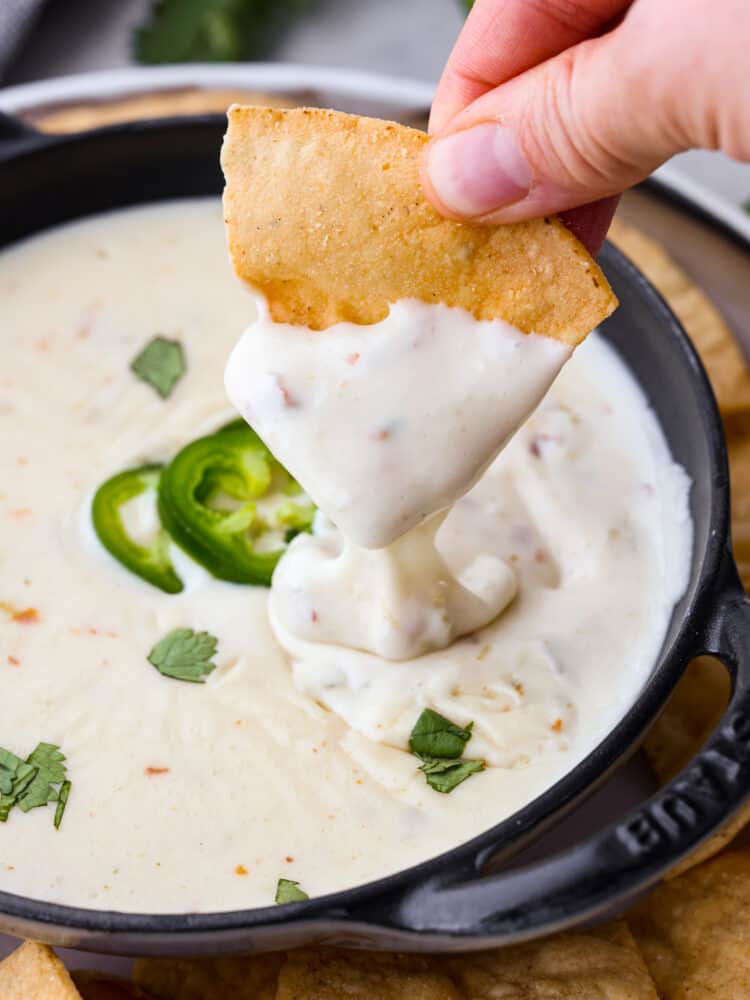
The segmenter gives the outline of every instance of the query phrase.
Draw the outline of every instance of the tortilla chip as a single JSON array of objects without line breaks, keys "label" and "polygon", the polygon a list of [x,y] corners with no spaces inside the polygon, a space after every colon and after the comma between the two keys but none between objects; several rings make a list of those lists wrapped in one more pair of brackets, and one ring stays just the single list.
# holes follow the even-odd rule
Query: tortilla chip
[{"label": "tortilla chip", "polygon": [[626,924],[617,922],[606,926],[585,931],[560,934],[522,945],[477,954],[445,959],[440,966],[448,969],[462,996],[471,1000],[601,1000],[657,1000],[658,995],[638,948]]},{"label": "tortilla chip", "polygon": [[95,971],[77,970],[72,973],[72,978],[83,1000],[150,1000],[149,996],[134,984],[124,979],[114,977]]},{"label": "tortilla chip", "polygon": [[664,1000],[748,1000],[750,996],[750,850],[726,853],[678,878],[661,885],[626,916],[653,977]]},{"label": "tortilla chip", "polygon": [[278,975],[285,957],[283,952],[255,956],[192,960],[160,959],[147,958],[136,961],[134,969],[134,982],[156,1000],[257,1000],[275,1000]]},{"label": "tortilla chip", "polygon": [[31,941],[27,941],[0,963],[0,999],[5,1000],[81,1000],[80,995],[63,964],[50,947]]},{"label": "tortilla chip", "polygon": [[26,118],[42,131],[59,134],[75,132],[122,122],[167,117],[177,117],[198,114],[218,113],[223,114],[233,102],[252,104],[262,103],[275,107],[293,107],[293,102],[284,97],[243,90],[215,90],[191,88],[143,93],[112,100],[100,100],[76,104],[67,104],[36,109]]},{"label": "tortilla chip", "polygon": [[615,218],[608,237],[639,267],[668,302],[684,326],[699,352],[707,369],[722,412],[728,414],[750,409],[750,371],[740,348],[731,331],[718,311],[700,288],[690,279],[657,242]]},{"label": "tortilla chip", "polygon": [[279,976],[276,1000],[360,1000],[463,1000],[461,995],[447,976],[436,969],[434,960],[422,956],[356,952],[323,949],[291,952]]},{"label": "tortilla chip", "polygon": [[221,155],[226,181],[224,207],[230,251],[237,274],[266,295],[273,320],[322,329],[341,320],[370,325],[386,317],[389,304],[406,297],[464,308],[480,319],[502,319],[524,331],[545,334],[575,346],[616,307],[616,300],[602,272],[575,238],[556,217],[497,227],[461,224],[442,218],[427,201],[419,183],[419,160],[427,141],[426,133],[390,122],[316,109],[279,110],[233,106],[229,112],[229,125]]}]

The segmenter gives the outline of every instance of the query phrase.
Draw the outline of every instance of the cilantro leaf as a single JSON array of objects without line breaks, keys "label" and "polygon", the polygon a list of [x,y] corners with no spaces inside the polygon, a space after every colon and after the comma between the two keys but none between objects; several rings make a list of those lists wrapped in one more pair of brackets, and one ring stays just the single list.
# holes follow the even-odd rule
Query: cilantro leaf
[{"label": "cilantro leaf", "polygon": [[65,780],[61,785],[54,817],[54,825],[55,829],[59,829],[66,808],[71,786],[70,780]]},{"label": "cilantro leaf", "polygon": [[747,199],[742,205],[743,210],[748,214],[750,214],[750,199]]},{"label": "cilantro leaf", "polygon": [[217,665],[211,661],[217,650],[218,640],[208,632],[199,632],[186,628],[179,628],[174,630],[156,644],[146,658],[162,674],[173,679],[195,683],[204,683],[204,677],[212,672]]},{"label": "cilantro leaf", "polygon": [[11,810],[17,803],[18,798],[28,786],[36,774],[36,768],[5,749],[0,748],[0,822],[6,822]]},{"label": "cilantro leaf", "polygon": [[137,30],[134,39],[134,51],[139,62],[151,64],[198,61],[238,61],[261,53],[276,31],[288,21],[290,14],[306,6],[306,0],[159,0],[153,7],[148,21]]},{"label": "cilantro leaf", "polygon": [[412,730],[409,743],[410,750],[415,754],[438,758],[457,758],[461,756],[471,736],[473,722],[465,728],[460,727],[428,707],[420,715]]},{"label": "cilantro leaf", "polygon": [[162,398],[168,398],[179,380],[186,372],[186,362],[183,347],[179,341],[156,336],[146,346],[131,363],[131,370],[140,379],[153,387]]},{"label": "cilantro leaf", "polygon": [[0,822],[6,822],[11,811],[16,805],[24,812],[46,805],[50,802],[58,802],[55,818],[55,827],[59,828],[70,788],[70,782],[66,780],[65,756],[55,744],[39,743],[25,761],[0,746]]},{"label": "cilantro leaf", "polygon": [[13,787],[13,783],[16,777],[19,767],[24,764],[23,760],[12,753],[0,747],[0,794],[7,795],[11,794]]},{"label": "cilantro leaf", "polygon": [[424,773],[427,783],[435,790],[441,793],[449,793],[470,776],[485,769],[485,764],[483,760],[475,759],[453,759],[437,758],[419,754],[417,755],[423,762],[419,770]]},{"label": "cilantro leaf", "polygon": [[308,900],[310,897],[299,887],[299,883],[295,881],[279,877],[275,899],[275,904],[283,904]]},{"label": "cilantro leaf", "polygon": [[40,743],[28,757],[26,763],[36,768],[36,773],[23,791],[17,798],[17,804],[24,813],[34,808],[44,806],[58,798],[57,790],[52,786],[60,784],[66,779],[65,756],[57,745],[46,743]]}]

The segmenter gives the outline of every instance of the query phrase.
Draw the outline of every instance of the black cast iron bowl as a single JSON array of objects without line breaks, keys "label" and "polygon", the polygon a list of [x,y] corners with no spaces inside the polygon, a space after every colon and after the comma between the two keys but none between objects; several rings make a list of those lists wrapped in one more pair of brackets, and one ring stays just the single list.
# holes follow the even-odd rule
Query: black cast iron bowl
[{"label": "black cast iron bowl", "polygon": [[[725,448],[717,407],[702,365],[676,318],[640,273],[614,247],[606,246],[600,261],[621,303],[602,331],[637,377],[659,419],[675,458],[692,477],[691,507],[694,529],[692,564],[688,589],[675,609],[660,655],[638,700],[601,744],[565,777],[516,814],[467,843],[425,863],[376,882],[306,902],[245,911],[168,915],[109,912],[56,905],[0,891],[0,930],[57,944],[110,953],[196,955],[287,948],[317,941],[377,949],[469,950],[518,941],[597,919],[625,905],[726,821],[750,794],[750,607],[739,582],[730,547],[728,510],[729,488]],[[126,124],[63,137],[42,136],[12,119],[0,116],[0,246],[60,223],[100,211],[151,200],[218,193],[222,185],[217,155],[224,128],[223,116],[203,116]],[[731,671],[734,690],[727,711],[707,743],[682,773],[624,818],[566,850],[538,862],[504,870],[500,866],[586,796],[634,751],[694,655],[715,653]]]}]

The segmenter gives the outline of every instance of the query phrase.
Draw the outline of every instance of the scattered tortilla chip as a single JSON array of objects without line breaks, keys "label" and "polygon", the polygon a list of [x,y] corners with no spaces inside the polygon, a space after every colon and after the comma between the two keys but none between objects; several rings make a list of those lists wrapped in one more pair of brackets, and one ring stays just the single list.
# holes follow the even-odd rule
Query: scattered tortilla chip
[{"label": "scattered tortilla chip", "polygon": [[258,104],[262,103],[274,107],[292,107],[294,102],[281,96],[241,90],[217,90],[190,88],[143,93],[113,100],[99,100],[90,102],[37,108],[26,118],[41,130],[52,133],[70,133],[122,122],[162,117],[185,116],[197,114],[218,113],[223,114],[232,103]]},{"label": "scattered tortilla chip", "polygon": [[626,916],[662,997],[666,1000],[748,1000],[750,996],[750,850],[727,853],[689,872],[658,887]]},{"label": "scattered tortilla chip", "polygon": [[27,941],[0,963],[0,999],[5,1000],[81,1000],[80,995],[62,962],[49,947],[32,941]]},{"label": "scattered tortilla chip", "polygon": [[135,985],[127,980],[106,975],[97,971],[77,970],[72,973],[72,978],[83,1000],[150,1000],[147,994]]},{"label": "scattered tortilla chip", "polygon": [[616,218],[609,232],[609,237],[644,273],[668,302],[684,326],[699,352],[708,371],[721,411],[727,414],[750,409],[750,370],[737,342],[721,315],[702,290],[690,279],[657,242]]},{"label": "scattered tortilla chip", "polygon": [[435,961],[425,956],[343,951],[322,949],[318,950],[306,950],[290,953],[280,973],[276,1000],[406,1000],[464,1000],[446,975],[437,970]]},{"label": "scattered tortilla chip", "polygon": [[585,931],[560,934],[518,946],[442,960],[441,966],[447,968],[466,1000],[594,1000],[658,1000],[658,994],[634,939],[625,923],[617,922],[606,926]]},{"label": "scattered tortilla chip", "polygon": [[195,960],[159,959],[139,959],[134,966],[134,982],[156,1000],[246,1000],[275,1000],[278,975],[286,954],[279,952],[263,955]]},{"label": "scattered tortilla chip", "polygon": [[226,181],[224,205],[230,251],[237,274],[265,294],[273,320],[322,329],[340,320],[369,325],[386,317],[389,304],[406,297],[464,308],[480,319],[503,319],[525,332],[542,333],[575,346],[616,307],[616,300],[601,271],[575,237],[554,217],[497,227],[455,223],[441,217],[426,200],[419,182],[419,159],[428,140],[426,133],[390,122],[316,109],[279,110],[233,106],[229,112],[229,125],[221,155]]}]

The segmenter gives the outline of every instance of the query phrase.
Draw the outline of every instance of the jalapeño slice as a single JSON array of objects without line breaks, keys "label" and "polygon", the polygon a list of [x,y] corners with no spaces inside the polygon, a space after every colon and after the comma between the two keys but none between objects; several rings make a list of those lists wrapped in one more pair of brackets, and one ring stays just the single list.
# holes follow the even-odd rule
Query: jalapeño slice
[{"label": "jalape\u00f1o slice", "polygon": [[92,519],[97,536],[102,544],[112,556],[133,573],[167,593],[174,594],[183,590],[183,585],[170,560],[168,551],[169,539],[167,533],[161,527],[150,544],[143,545],[133,540],[126,528],[122,518],[122,507],[129,501],[149,490],[157,490],[162,469],[162,465],[152,464],[124,471],[110,478],[97,490],[92,503]]},{"label": "jalape\u00f1o slice", "polygon": [[[296,483],[276,460],[258,436],[244,422],[235,421],[214,434],[195,440],[182,449],[163,471],[158,490],[160,518],[173,540],[216,578],[235,583],[269,586],[274,569],[285,548],[281,534],[278,547],[268,551],[268,531],[283,527],[309,530],[314,509],[310,504],[297,504],[291,525],[289,501],[281,499],[296,489]],[[280,517],[269,503],[278,495]]]}]

